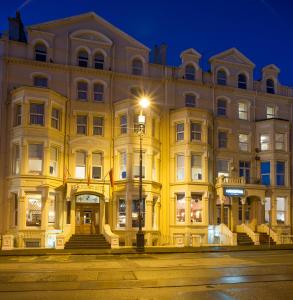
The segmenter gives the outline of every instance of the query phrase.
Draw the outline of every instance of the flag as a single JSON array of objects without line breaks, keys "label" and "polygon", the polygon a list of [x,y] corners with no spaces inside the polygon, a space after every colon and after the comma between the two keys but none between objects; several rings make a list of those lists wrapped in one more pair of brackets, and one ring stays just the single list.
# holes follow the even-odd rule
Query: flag
[{"label": "flag", "polygon": [[111,187],[115,186],[114,185],[114,179],[113,172],[113,168],[111,168],[109,172],[109,175]]}]

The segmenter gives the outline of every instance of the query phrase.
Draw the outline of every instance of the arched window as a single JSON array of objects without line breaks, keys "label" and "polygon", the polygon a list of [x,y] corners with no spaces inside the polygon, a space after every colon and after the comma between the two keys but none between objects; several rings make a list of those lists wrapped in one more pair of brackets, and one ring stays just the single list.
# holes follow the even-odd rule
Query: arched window
[{"label": "arched window", "polygon": [[274,81],[271,79],[267,79],[266,82],[266,89],[267,93],[274,94],[275,94],[275,88]]},{"label": "arched window", "polygon": [[100,83],[96,83],[95,85],[94,83],[94,101],[99,102],[103,101],[104,99],[104,85]]},{"label": "arched window", "polygon": [[185,67],[185,79],[190,80],[195,80],[195,67],[193,65],[189,64]]},{"label": "arched window", "polygon": [[35,60],[38,61],[46,62],[47,60],[47,47],[42,43],[37,43],[35,46],[34,50],[35,54]]},{"label": "arched window", "polygon": [[227,75],[225,71],[223,70],[219,70],[217,73],[217,84],[222,85],[227,85]]},{"label": "arched window", "polygon": [[217,115],[220,116],[226,116],[227,114],[227,101],[224,99],[218,99],[217,104]]},{"label": "arched window", "polygon": [[193,94],[186,94],[185,97],[185,106],[188,107],[196,107],[196,96]]},{"label": "arched window", "polygon": [[104,69],[104,57],[103,53],[99,52],[97,52],[94,57],[94,65],[95,69]]},{"label": "arched window", "polygon": [[34,76],[33,81],[34,86],[39,87],[48,87],[48,78],[44,76],[40,75],[36,76]]},{"label": "arched window", "polygon": [[88,55],[87,51],[83,50],[82,50],[78,52],[78,66],[83,67],[87,67],[88,65]]},{"label": "arched window", "polygon": [[88,97],[88,86],[87,82],[81,81],[77,83],[77,99],[83,101],[87,101]]},{"label": "arched window", "polygon": [[137,58],[133,60],[132,63],[132,74],[135,75],[142,75],[143,71],[143,64],[141,60]]},{"label": "arched window", "polygon": [[245,74],[239,74],[238,77],[238,88],[245,89],[247,89],[247,78]]}]

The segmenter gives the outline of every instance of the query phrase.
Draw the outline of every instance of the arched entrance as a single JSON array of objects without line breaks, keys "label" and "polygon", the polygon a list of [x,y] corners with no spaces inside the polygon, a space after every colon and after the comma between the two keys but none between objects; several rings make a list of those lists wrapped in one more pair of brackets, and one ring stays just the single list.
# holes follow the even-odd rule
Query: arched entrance
[{"label": "arched entrance", "polygon": [[100,211],[101,196],[95,194],[85,193],[80,194],[75,194],[75,217],[76,215],[75,224],[75,234],[99,234],[101,230],[101,222]]}]

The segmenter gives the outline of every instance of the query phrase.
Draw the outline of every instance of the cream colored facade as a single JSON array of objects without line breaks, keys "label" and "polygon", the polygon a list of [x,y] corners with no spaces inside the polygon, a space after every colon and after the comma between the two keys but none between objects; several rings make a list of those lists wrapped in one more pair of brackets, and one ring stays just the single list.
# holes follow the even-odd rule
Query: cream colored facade
[{"label": "cream colored facade", "polygon": [[[0,40],[1,125],[0,196],[0,233],[14,235],[15,247],[54,247],[56,236],[63,235],[67,241],[72,234],[85,230],[82,225],[89,217],[94,226],[90,233],[104,233],[104,225],[109,224],[112,232],[119,236],[120,245],[134,245],[137,230],[138,166],[139,137],[137,133],[136,116],[141,113],[136,95],[139,90],[151,97],[151,106],[142,112],[146,115],[146,126],[143,138],[144,168],[143,190],[145,207],[144,226],[146,245],[192,245],[216,243],[214,233],[217,223],[226,223],[219,233],[227,235],[243,231],[251,234],[266,231],[268,221],[275,234],[292,234],[292,157],[291,150],[293,107],[293,92],[291,88],[281,85],[278,80],[279,69],[274,65],[263,67],[261,80],[255,81],[253,77],[254,64],[234,47],[210,58],[211,72],[204,72],[200,67],[201,56],[194,48],[181,52],[182,65],[174,67],[149,62],[150,49],[93,13],[81,15],[27,27],[27,42],[14,40],[4,33]],[[225,196],[225,188],[240,190],[244,195]],[[91,206],[96,208],[91,213],[86,198],[93,195]],[[111,186],[110,174],[115,184]]]}]

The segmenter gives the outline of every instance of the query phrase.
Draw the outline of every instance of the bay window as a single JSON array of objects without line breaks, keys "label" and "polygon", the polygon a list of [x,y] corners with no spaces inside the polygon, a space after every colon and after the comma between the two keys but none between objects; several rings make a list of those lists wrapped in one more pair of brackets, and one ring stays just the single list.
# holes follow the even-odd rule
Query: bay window
[{"label": "bay window", "polygon": [[276,201],[277,215],[277,224],[285,224],[285,220],[286,206],[286,198],[284,197],[276,197]]},{"label": "bay window", "polygon": [[139,199],[133,199],[132,202],[132,227],[139,227],[139,205],[141,206],[140,209],[141,213],[141,217],[142,227],[146,226],[145,225],[145,198],[143,198],[141,202],[141,204]]},{"label": "bay window", "polygon": [[200,194],[195,193],[191,193],[190,209],[191,217],[191,224],[203,222],[202,221],[202,195]]},{"label": "bay window", "polygon": [[50,168],[49,166],[50,175],[55,176],[59,175],[58,174],[58,149],[55,147],[51,147],[50,150]]},{"label": "bay window", "polygon": [[119,198],[118,201],[118,214],[117,227],[120,228],[125,228],[126,226],[126,202],[124,198]]},{"label": "bay window", "polygon": [[[133,157],[133,177],[135,178],[139,178],[140,174],[140,152],[136,151],[138,152],[134,152]],[[145,178],[145,154],[143,151],[142,156],[142,178]]]},{"label": "bay window", "polygon": [[176,157],[176,173],[177,181],[183,181],[184,179],[184,155],[182,154],[177,154]]},{"label": "bay window", "polygon": [[119,154],[120,158],[119,156],[120,170],[120,179],[126,179],[127,177],[127,156],[126,152],[120,152]]},{"label": "bay window", "polygon": [[42,172],[43,164],[43,144],[29,144],[28,149],[28,164],[29,172],[35,172],[40,173]]},{"label": "bay window", "polygon": [[30,194],[32,195],[27,195],[26,214],[26,226],[41,226],[42,212],[42,196],[39,194]]},{"label": "bay window", "polygon": [[196,155],[192,154],[191,157],[191,177],[193,181],[198,180],[202,180],[202,157],[200,155]]},{"label": "bay window", "polygon": [[177,193],[176,196],[176,223],[185,223],[185,217],[186,205],[185,194],[183,193]]},{"label": "bay window", "polygon": [[44,126],[44,104],[34,103],[30,103],[30,125],[39,125]]}]

